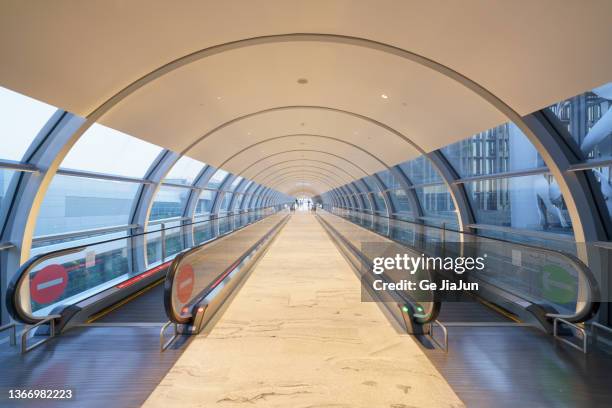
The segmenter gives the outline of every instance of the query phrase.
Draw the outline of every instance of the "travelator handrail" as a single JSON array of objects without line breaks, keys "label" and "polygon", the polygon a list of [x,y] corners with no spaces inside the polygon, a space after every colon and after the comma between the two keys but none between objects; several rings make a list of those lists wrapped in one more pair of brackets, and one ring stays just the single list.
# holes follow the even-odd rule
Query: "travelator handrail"
[{"label": "travelator handrail", "polygon": [[[168,320],[161,333],[162,338],[166,327],[173,325],[176,333],[176,325],[186,325],[192,323],[196,309],[200,307],[200,303],[206,299],[223,281],[229,275],[259,247],[278,231],[291,215],[281,211],[237,229],[230,234],[213,241],[208,241],[182,252],[176,256],[168,270],[164,283],[164,306]],[[279,220],[272,225],[259,239],[240,254],[230,265],[225,267],[217,274],[210,277],[210,282],[200,290],[190,295],[178,311],[174,306],[173,299],[176,289],[180,283],[177,277],[188,257],[206,250],[211,246],[220,244],[222,240],[235,238],[245,231],[271,219],[274,215],[281,216]]]},{"label": "travelator handrail", "polygon": [[[22,295],[22,288],[33,269],[42,263],[51,259],[77,253],[91,246],[100,245],[162,233],[172,230],[177,230],[192,226],[202,225],[208,223],[217,223],[225,219],[245,216],[251,213],[264,211],[275,207],[273,206],[250,210],[238,214],[234,214],[188,223],[183,223],[176,226],[157,229],[153,231],[147,231],[94,242],[56,250],[34,256],[24,263],[13,276],[7,288],[7,293],[6,306],[10,314],[15,320],[28,325],[34,325],[48,320],[50,316],[59,316],[59,313],[52,313],[48,315],[36,316],[29,311],[23,308]],[[222,234],[214,238],[218,238],[227,234]]]},{"label": "travelator handrail", "polygon": [[[394,293],[405,303],[409,304],[412,309],[412,317],[415,323],[422,324],[432,323],[435,322],[439,314],[441,307],[441,302],[434,297],[431,301],[418,302],[403,292],[397,291]],[[371,261],[332,225],[322,217],[318,215],[317,218],[334,231],[343,244],[349,248],[360,260],[364,265],[369,265]],[[431,310],[426,313],[417,313],[420,303],[431,303]],[[355,223],[351,223],[356,227],[361,228],[371,233],[379,235],[395,243],[399,242],[393,240],[388,237],[384,236]],[[386,279],[385,275],[381,274],[378,278]],[[339,217],[345,221],[349,221],[341,217]],[[328,214],[336,216],[331,213]],[[403,247],[405,245],[400,243]]]},{"label": "travelator handrail", "polygon": [[[574,313],[570,314],[550,313],[546,313],[546,317],[552,320],[557,319],[562,319],[572,323],[580,323],[588,320],[596,314],[601,303],[597,300],[600,296],[599,286],[596,278],[591,270],[584,262],[574,255],[560,250],[539,247],[534,245],[490,237],[485,237],[474,233],[450,229],[444,227],[432,226],[405,220],[386,217],[383,217],[394,223],[402,223],[414,225],[423,228],[431,228],[441,230],[443,233],[450,232],[475,238],[484,241],[493,241],[526,249],[544,255],[550,255],[562,258],[574,267],[584,280],[587,289],[585,294],[585,299],[580,301],[582,307]],[[367,229],[406,247],[407,243],[398,240],[374,230]],[[331,214],[346,219],[345,217],[328,211]],[[376,215],[365,214],[374,217],[380,217]],[[465,240],[460,242],[465,245]],[[347,220],[355,224],[359,225],[350,220]],[[424,248],[419,248],[419,250],[424,250]],[[495,284],[489,283],[490,284],[496,286]]]}]

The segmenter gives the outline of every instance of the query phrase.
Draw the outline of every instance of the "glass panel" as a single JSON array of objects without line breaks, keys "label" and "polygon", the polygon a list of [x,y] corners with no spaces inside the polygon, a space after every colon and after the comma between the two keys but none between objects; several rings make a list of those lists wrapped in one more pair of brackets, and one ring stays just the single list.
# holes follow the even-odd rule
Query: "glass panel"
[{"label": "glass panel", "polygon": [[[130,269],[129,239],[120,239],[115,241],[89,245],[77,252],[45,260],[34,267],[30,274],[31,309],[35,316],[44,316],[61,307],[73,304],[118,284],[137,272]],[[41,295],[39,291],[34,289],[46,284],[62,279],[64,285],[63,289],[50,294]],[[48,281],[50,273],[60,277],[52,281]]]},{"label": "glass panel", "polygon": [[60,167],[128,177],[143,178],[149,168],[160,152],[162,148],[113,129],[95,123],[79,140],[70,151]]},{"label": "glass panel", "polygon": [[383,195],[380,191],[377,193],[373,194],[370,196],[374,199],[376,207],[376,211],[380,213],[385,213],[386,215],[386,207]]},{"label": "glass panel", "polygon": [[537,230],[567,234],[573,234],[570,220],[564,201],[557,184],[550,174],[509,178],[485,180],[465,184],[478,223],[488,224],[522,229]]},{"label": "glass panel", "polygon": [[247,181],[241,188],[241,191],[244,192],[245,192],[249,189],[250,185],[254,182],[251,180]]},{"label": "glass panel", "polygon": [[370,203],[370,202],[367,195],[363,194],[361,195],[362,201],[362,202],[367,210],[371,210],[372,209]]},{"label": "glass panel", "polygon": [[609,166],[596,168],[592,170],[594,174],[597,181],[597,186],[600,190],[605,201],[609,216],[612,221],[612,165]]},{"label": "glass panel", "polygon": [[237,187],[238,185],[242,180],[244,178],[240,177],[236,177],[231,184],[229,188],[229,191],[234,191]]},{"label": "glass panel", "polygon": [[374,179],[373,180],[372,176],[368,176],[361,179],[366,185],[371,192],[376,192],[380,190],[378,185]]},{"label": "glass panel", "polygon": [[220,211],[218,212],[224,213],[228,211],[230,202],[232,197],[232,193],[226,192],[223,193],[223,198],[220,207]]},{"label": "glass panel", "polygon": [[612,81],[590,91],[557,103],[549,108],[559,119],[579,146],[588,159],[608,158],[612,156]]},{"label": "glass panel", "polygon": [[153,203],[149,220],[152,221],[163,219],[183,216],[184,209],[190,193],[191,189],[166,186],[162,186],[157,193],[157,194]]},{"label": "glass panel", "polygon": [[[0,168],[0,217],[4,212],[8,203],[8,199],[7,194],[10,183],[13,176],[17,173],[14,171]],[[0,227],[2,224],[0,221]]]},{"label": "glass panel", "polygon": [[0,159],[16,161],[21,161],[27,149],[38,133],[50,118],[58,110],[52,106],[4,88],[0,87],[0,141]]},{"label": "glass panel", "polygon": [[[154,232],[146,235],[147,258],[147,262],[149,266],[156,263],[160,263],[169,259],[174,255],[180,252],[184,249],[184,228],[180,228],[181,224],[181,221],[174,221],[172,222],[164,223],[165,231],[165,241],[166,245],[164,257],[162,257],[161,232]],[[161,230],[161,224],[150,227],[152,231],[157,231]]]},{"label": "glass panel", "polygon": [[221,185],[225,179],[228,174],[229,173],[221,169],[218,169],[213,175],[210,179],[206,187],[212,189],[218,189]]},{"label": "glass panel", "polygon": [[413,215],[412,210],[410,206],[406,192],[402,189],[398,189],[394,190],[390,190],[389,193],[390,197],[395,209],[395,214],[398,218],[405,219],[413,219]]},{"label": "glass panel", "polygon": [[456,223],[456,216],[454,204],[449,192],[444,184],[419,187],[415,189],[425,217],[442,218],[452,219]]},{"label": "glass panel", "polygon": [[212,221],[202,222],[197,222],[200,220],[196,220],[197,224],[194,227],[194,242],[196,246],[215,237],[216,224]]},{"label": "glass panel", "polygon": [[441,149],[443,154],[461,177],[467,177],[494,174],[536,168],[545,166],[544,162],[532,144],[518,127],[512,123],[506,123],[475,135],[465,140],[452,144]]},{"label": "glass panel", "polygon": [[68,176],[56,175],[53,180],[44,199],[36,225],[35,236],[39,236],[63,233],[110,226],[127,225],[136,193],[140,185],[136,183],[128,183]]},{"label": "glass panel", "polygon": [[164,181],[175,184],[192,185],[200,171],[204,168],[205,164],[186,156],[182,156],[172,168],[166,177]]},{"label": "glass panel", "polygon": [[244,198],[244,195],[242,194],[237,194],[234,200],[233,210],[235,211],[241,208],[241,205]]},{"label": "glass panel", "polygon": [[420,184],[435,183],[441,183],[442,179],[429,160],[425,156],[420,156],[417,158],[403,163],[399,165],[401,169],[412,183],[416,185]]},{"label": "glass panel", "polygon": [[195,214],[198,215],[210,214],[214,200],[216,192],[208,190],[202,190],[202,191],[199,197],[196,205]]},{"label": "glass panel", "polygon": [[389,170],[385,170],[385,171],[378,173],[377,174],[380,178],[387,189],[396,189],[400,188],[400,185],[396,178]]}]

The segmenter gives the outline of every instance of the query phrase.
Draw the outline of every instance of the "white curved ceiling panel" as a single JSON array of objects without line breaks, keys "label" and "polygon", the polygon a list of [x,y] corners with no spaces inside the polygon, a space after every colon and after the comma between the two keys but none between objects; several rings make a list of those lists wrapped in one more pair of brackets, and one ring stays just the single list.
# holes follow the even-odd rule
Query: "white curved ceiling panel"
[{"label": "white curved ceiling panel", "polygon": [[[313,42],[288,42],[253,46],[218,54],[180,68],[154,81],[134,93],[103,117],[103,123],[131,134],[137,134],[149,141],[180,152],[195,140],[221,124],[235,118],[272,108],[299,105],[329,107],[363,115],[390,126],[429,151],[503,122],[505,118],[483,99],[460,84],[430,69],[405,59],[376,50],[351,45]],[[217,138],[231,136],[232,147],[236,142],[236,135],[231,133],[248,129],[256,135],[281,131],[283,122],[270,116],[256,123],[257,117],[237,123],[225,132],[220,132]],[[321,131],[333,125],[334,134],[351,135],[358,125],[349,123],[347,127],[328,116],[311,122],[309,128],[319,127]],[[215,162],[217,157],[204,142],[194,156],[206,162]],[[390,159],[395,162],[405,160],[406,156]],[[286,132],[300,132],[301,128],[290,128]],[[396,152],[395,145],[389,145],[389,152]],[[299,79],[305,79],[309,82],[300,86]],[[211,152],[204,157],[199,151]]]},{"label": "white curved ceiling panel", "polygon": [[350,175],[353,179],[357,179],[366,176],[367,172],[360,165],[355,163],[349,158],[338,157],[330,153],[317,151],[302,151],[299,150],[271,155],[268,157],[260,159],[257,162],[246,164],[237,174],[250,179],[262,171],[278,163],[283,163],[294,160],[322,161],[330,163],[337,167],[339,171],[345,174]]},{"label": "white curved ceiling panel", "polygon": [[297,1],[275,0],[229,1],[185,1],[180,4],[159,0],[134,0],[125,2],[98,0],[83,2],[64,0],[49,2],[29,2],[9,0],[2,2],[0,17],[0,47],[4,56],[0,71],[1,83],[5,86],[84,115],[139,77],[172,60],[206,47],[250,37],[287,33],[328,33],[367,38],[410,50],[442,63],[477,81],[523,114],[608,81],[612,70],[612,55],[607,51],[612,33],[612,2],[605,0],[596,0],[560,3],[555,0],[531,1],[527,0],[483,2],[479,0],[450,1],[392,0],[369,1],[365,0],[319,0]]}]

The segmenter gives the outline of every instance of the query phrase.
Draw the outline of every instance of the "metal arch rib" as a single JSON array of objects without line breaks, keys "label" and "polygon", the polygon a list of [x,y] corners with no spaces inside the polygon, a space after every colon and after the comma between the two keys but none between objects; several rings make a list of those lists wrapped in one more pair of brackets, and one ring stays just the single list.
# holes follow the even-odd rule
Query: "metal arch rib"
[{"label": "metal arch rib", "polygon": [[298,176],[302,174],[318,175],[326,178],[333,184],[344,185],[345,181],[341,179],[337,179],[331,174],[321,171],[302,168],[304,170],[292,170],[285,172],[272,173],[265,180],[261,180],[262,184],[270,183],[279,178],[279,177],[291,175],[294,176]]},{"label": "metal arch rib", "polygon": [[[345,178],[331,170],[322,167],[306,164],[301,165],[292,165],[280,168],[273,170],[268,174],[262,177],[261,180],[264,180],[273,175],[280,172],[285,171],[283,170],[297,171],[297,169],[303,169],[319,171],[326,172],[344,183],[349,183],[353,181],[352,177],[350,180]],[[270,167],[265,170],[270,170]]]},{"label": "metal arch rib", "polygon": [[286,160],[279,162],[273,164],[268,167],[263,169],[251,177],[251,179],[254,179],[262,173],[274,167],[282,164],[295,162],[302,161],[325,164],[335,168],[347,175],[351,180],[355,180],[360,178],[359,176],[355,176],[344,169],[332,163],[325,161],[306,158],[301,158],[297,159]]},{"label": "metal arch rib", "polygon": [[272,138],[265,139],[250,145],[231,155],[218,166],[221,168],[235,158],[250,149],[269,142],[282,139],[297,137],[309,137],[326,139],[335,141],[352,147],[359,150],[365,154],[372,158],[386,168],[389,169],[391,165],[389,165],[377,156],[358,145],[336,137],[324,135],[303,133],[303,134],[298,133],[296,134],[290,134],[272,137]]}]

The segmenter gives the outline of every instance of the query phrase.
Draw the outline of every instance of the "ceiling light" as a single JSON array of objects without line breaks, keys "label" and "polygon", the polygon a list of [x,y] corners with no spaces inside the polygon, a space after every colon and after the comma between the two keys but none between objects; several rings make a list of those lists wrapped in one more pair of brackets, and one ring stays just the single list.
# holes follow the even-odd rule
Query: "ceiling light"
[{"label": "ceiling light", "polygon": [[304,78],[299,78],[297,81],[297,83],[303,85],[308,83],[308,79]]},{"label": "ceiling light", "polygon": [[381,98],[386,99],[388,99],[388,96],[385,94],[381,94]]},{"label": "ceiling light", "polygon": [[221,96],[217,96],[217,100],[221,100],[223,98]]}]

